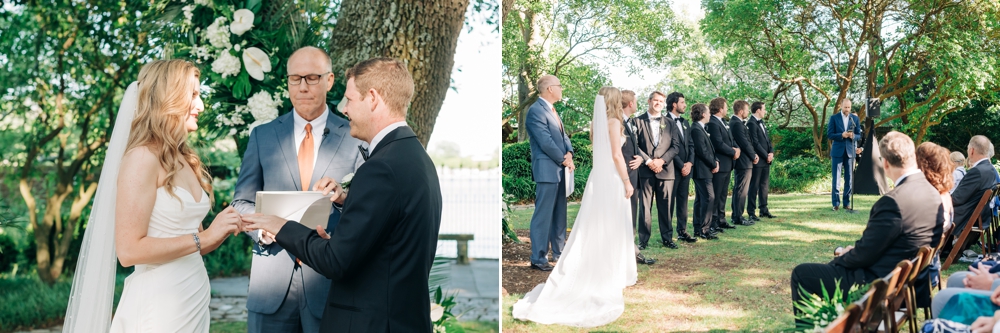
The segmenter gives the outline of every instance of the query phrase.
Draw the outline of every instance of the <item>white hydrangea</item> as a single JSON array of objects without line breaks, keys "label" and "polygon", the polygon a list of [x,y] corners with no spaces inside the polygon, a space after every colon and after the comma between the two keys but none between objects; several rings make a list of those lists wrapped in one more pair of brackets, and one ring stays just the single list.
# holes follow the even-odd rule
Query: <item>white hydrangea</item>
[{"label": "white hydrangea", "polygon": [[209,60],[212,56],[211,49],[207,46],[193,46],[190,53],[200,60]]},{"label": "white hydrangea", "polygon": [[195,9],[195,5],[187,5],[182,8],[182,10],[185,18],[183,22],[183,23],[187,25],[191,25],[192,23],[191,21],[193,17],[193,10]]},{"label": "white hydrangea", "polygon": [[218,73],[224,78],[231,76],[237,76],[240,72],[242,66],[239,59],[231,54],[228,49],[221,51],[217,58],[212,64],[212,71]]},{"label": "white hydrangea", "polygon": [[224,17],[218,17],[205,31],[205,38],[209,39],[210,44],[218,48],[227,49],[231,47],[229,26],[224,25],[227,19]]},{"label": "white hydrangea", "polygon": [[251,114],[257,122],[261,121],[268,122],[274,119],[278,116],[278,107],[282,106],[280,98],[275,98],[265,91],[261,91],[248,98],[247,105]]},{"label": "white hydrangea", "polygon": [[203,6],[211,7],[212,5],[212,1],[210,0],[194,0],[195,4]]}]

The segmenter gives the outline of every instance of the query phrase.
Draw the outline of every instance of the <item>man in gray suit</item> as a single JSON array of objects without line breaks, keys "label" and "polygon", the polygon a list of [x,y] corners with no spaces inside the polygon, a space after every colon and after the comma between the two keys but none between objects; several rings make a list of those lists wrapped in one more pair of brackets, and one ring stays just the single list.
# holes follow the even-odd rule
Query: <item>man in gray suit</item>
[{"label": "man in gray suit", "polygon": [[540,97],[528,110],[525,123],[529,135],[532,164],[532,175],[536,185],[535,209],[530,224],[531,254],[530,259],[532,268],[548,272],[554,267],[548,263],[547,254],[550,244],[553,255],[553,262],[558,260],[565,242],[566,232],[566,182],[574,179],[565,179],[565,168],[572,170],[576,169],[572,159],[573,150],[560,118],[552,105],[561,99],[563,90],[558,77],[547,75],[540,78],[536,86]]},{"label": "man in gray suit", "polygon": [[[350,136],[349,121],[332,114],[326,103],[326,94],[333,87],[334,79],[330,57],[323,50],[313,47],[305,47],[295,51],[288,61],[288,90],[294,109],[271,122],[257,127],[251,133],[246,151],[244,155],[232,205],[242,214],[254,214],[256,191],[289,191],[316,190],[316,184],[328,179],[339,180],[349,173],[353,173],[363,160],[357,147],[362,142]],[[248,332],[318,332],[330,287],[330,280],[304,265],[274,241],[274,235],[260,230],[246,233],[254,240],[253,256],[247,305],[248,313]],[[333,230],[340,217],[338,209],[332,209],[326,230]],[[345,198],[338,196],[335,203],[342,204]]]}]

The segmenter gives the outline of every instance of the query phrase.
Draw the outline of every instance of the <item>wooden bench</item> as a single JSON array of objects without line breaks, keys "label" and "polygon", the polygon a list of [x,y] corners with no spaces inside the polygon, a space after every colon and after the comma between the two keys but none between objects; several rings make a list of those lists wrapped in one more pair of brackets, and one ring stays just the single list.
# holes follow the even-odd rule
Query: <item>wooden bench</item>
[{"label": "wooden bench", "polygon": [[468,248],[468,241],[474,240],[474,234],[439,234],[438,239],[441,240],[453,240],[457,241],[457,263],[461,265],[469,265]]}]

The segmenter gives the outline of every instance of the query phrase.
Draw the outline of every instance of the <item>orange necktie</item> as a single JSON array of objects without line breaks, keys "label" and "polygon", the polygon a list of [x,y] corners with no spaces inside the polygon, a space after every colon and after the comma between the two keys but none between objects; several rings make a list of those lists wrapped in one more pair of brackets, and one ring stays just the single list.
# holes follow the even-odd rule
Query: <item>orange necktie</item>
[{"label": "orange necktie", "polygon": [[560,119],[558,114],[554,108],[554,105],[551,109],[556,118],[559,123],[560,128],[561,132],[564,132],[563,123],[562,125],[561,119]]},{"label": "orange necktie", "polygon": [[310,180],[313,172],[314,156],[314,145],[311,124],[307,123],[305,127],[305,136],[300,145],[298,156],[298,162],[301,181],[303,191],[309,191]]}]

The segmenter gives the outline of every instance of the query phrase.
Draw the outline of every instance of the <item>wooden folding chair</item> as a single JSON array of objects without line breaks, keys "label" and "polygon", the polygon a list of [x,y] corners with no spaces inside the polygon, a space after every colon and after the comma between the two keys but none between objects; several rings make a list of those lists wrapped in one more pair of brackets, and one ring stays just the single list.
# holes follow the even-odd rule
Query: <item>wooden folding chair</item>
[{"label": "wooden folding chair", "polygon": [[910,331],[914,332],[917,330],[915,318],[916,318],[916,309],[917,303],[915,285],[919,275],[926,270],[933,258],[933,249],[929,246],[923,246],[918,249],[917,257],[914,260],[914,266],[909,275],[903,287],[907,293],[906,306],[906,312],[905,316],[908,320],[910,325]]},{"label": "wooden folding chair", "polygon": [[[983,228],[984,231],[981,237],[981,242],[985,253],[998,252],[998,242],[1000,242],[1000,224],[997,216],[991,214],[989,219],[993,222],[987,228]],[[993,193],[990,201],[994,200],[1000,192],[1000,186],[995,186],[993,189]]]},{"label": "wooden folding chair", "polygon": [[952,248],[947,258],[942,265],[942,270],[947,270],[961,252],[969,245],[968,242],[979,238],[982,233],[981,226],[981,212],[993,196],[993,188],[985,190],[972,215],[964,226],[962,231],[959,236],[957,241]]},{"label": "wooden folding chair", "polygon": [[859,302],[856,302],[849,305],[841,315],[827,326],[824,330],[825,333],[851,333],[855,331],[861,315],[863,303],[862,304],[860,299]]},{"label": "wooden folding chair", "polygon": [[901,324],[909,319],[906,312],[899,311],[902,305],[909,297],[908,291],[905,290],[906,283],[914,266],[912,261],[905,259],[900,262],[887,279],[888,287],[884,301],[879,305],[885,308],[882,312],[883,318],[883,325],[879,325],[879,332],[890,332],[894,333],[899,332]]},{"label": "wooden folding chair", "polygon": [[[949,238],[948,235],[950,235],[955,225],[954,223],[950,223],[945,227],[942,235],[938,244],[935,246],[933,256],[939,256],[946,242]],[[943,281],[939,281],[938,286],[939,291],[942,289]]]},{"label": "wooden folding chair", "polygon": [[[880,306],[885,300],[886,293],[888,288],[888,283],[887,278],[881,278],[875,280],[872,284],[869,291],[866,295],[867,299],[862,308],[862,313],[859,322],[860,329],[864,332],[876,331],[882,322],[884,307]],[[899,267],[889,274],[890,277],[899,273]]]}]

